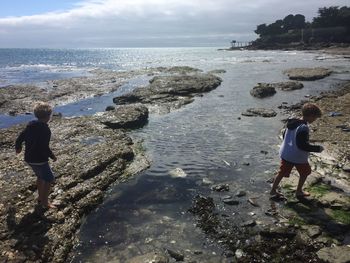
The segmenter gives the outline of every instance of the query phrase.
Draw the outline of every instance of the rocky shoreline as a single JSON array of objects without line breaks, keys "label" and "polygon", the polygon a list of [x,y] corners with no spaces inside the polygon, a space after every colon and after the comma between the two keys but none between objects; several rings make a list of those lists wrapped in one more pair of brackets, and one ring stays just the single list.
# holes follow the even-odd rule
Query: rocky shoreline
[{"label": "rocky shoreline", "polygon": [[[59,159],[53,166],[57,179],[50,197],[59,208],[52,211],[43,211],[36,206],[36,194],[35,179],[31,171],[22,161],[22,156],[14,157],[13,143],[23,124],[2,130],[0,137],[1,146],[0,157],[0,188],[2,192],[0,199],[0,213],[1,219],[0,232],[1,262],[65,262],[76,241],[76,234],[84,217],[102,202],[106,189],[147,168],[150,164],[138,143],[133,142],[128,133],[128,129],[142,128],[147,123],[149,112],[166,113],[192,102],[194,98],[218,87],[222,80],[214,75],[224,72],[203,73],[188,66],[147,70],[148,75],[159,75],[152,78],[147,86],[139,88],[128,94],[114,98],[115,107],[110,107],[108,111],[90,116],[71,118],[55,117],[50,124],[53,135],[51,146]],[[268,196],[258,198],[244,192],[232,193],[228,184],[212,186],[213,196],[196,196],[189,211],[197,218],[197,226],[203,230],[209,238],[224,248],[227,262],[296,262],[347,262],[345,255],[349,255],[350,229],[350,200],[349,149],[350,85],[349,81],[342,88],[307,99],[319,104],[325,114],[313,127],[312,140],[324,144],[327,150],[323,155],[312,156],[314,172],[308,179],[308,190],[313,194],[307,200],[296,200],[293,196],[297,177],[293,176],[283,182],[282,189],[287,198],[280,200],[271,200],[271,208],[262,211],[261,202],[269,203]],[[134,263],[149,260],[160,262],[184,261],[184,253],[171,251],[144,254],[129,260]],[[5,96],[5,102],[0,104],[3,113],[23,104],[21,112],[28,111],[32,101],[41,97],[20,94],[18,101]],[[224,207],[233,207],[242,203],[252,219],[237,224],[236,217],[229,215]],[[258,84],[259,88],[290,90],[302,88],[297,82]],[[112,87],[117,88],[119,81],[111,82],[111,72],[105,73],[100,81],[107,77],[108,87],[104,92],[110,92]],[[281,105],[280,111],[297,114],[302,103],[293,106]],[[66,96],[58,96],[57,104],[65,103],[72,98],[82,98],[73,91]],[[82,94],[96,95],[96,91],[87,88]],[[255,114],[255,109],[249,109],[248,114]],[[274,110],[268,117],[277,115]],[[310,73],[306,68],[301,74]],[[69,83],[77,79],[61,81]],[[323,70],[326,76],[330,73]]]},{"label": "rocky shoreline", "polygon": [[[350,115],[350,82],[348,81],[334,91],[324,92],[307,100],[318,104],[324,113],[321,119],[311,126],[312,130],[311,141],[324,145],[326,149],[322,154],[314,154],[311,158],[313,173],[308,177],[306,188],[311,193],[311,197],[300,200],[295,198],[294,194],[298,180],[296,172],[289,178],[282,181],[281,189],[287,198],[270,199],[271,207],[267,209],[259,205],[263,202],[268,202],[267,197],[260,197],[260,201],[249,195],[245,197],[231,192],[228,185],[214,186],[213,191],[223,191],[224,196],[219,197],[215,194],[208,196],[197,196],[193,201],[193,205],[190,210],[197,218],[197,224],[210,238],[223,245],[226,249],[225,255],[234,262],[349,262],[350,245],[350,143],[349,121]],[[220,204],[222,202],[231,207],[243,202],[249,203],[254,212],[249,212],[251,219],[237,225],[235,217],[227,215],[228,211]],[[279,108],[289,115],[299,115],[303,102],[296,105],[289,106],[283,105]],[[271,89],[274,83],[263,85]],[[257,216],[259,210],[265,216]],[[268,183],[273,183],[273,174],[272,176]],[[270,221],[265,218],[270,217]]]},{"label": "rocky shoreline", "polygon": [[[47,81],[43,84],[39,85],[12,85],[0,88],[0,114],[7,114],[11,115],[24,114],[31,114],[33,101],[49,101],[54,106],[58,106],[79,101],[88,98],[96,97],[116,91],[129,80],[137,77],[144,76],[150,77],[158,75],[173,76],[174,79],[177,74],[181,78],[186,75],[205,74],[201,70],[189,67],[174,66],[169,68],[161,67],[155,68],[151,68],[122,72],[113,71],[98,69],[89,72],[90,76],[72,78],[59,80]],[[213,76],[216,72],[211,73],[205,73],[209,76]],[[179,83],[173,83],[176,87]],[[156,88],[157,85],[150,85]],[[163,76],[164,79],[168,78]]]},{"label": "rocky shoreline", "polygon": [[[54,117],[50,124],[52,133],[51,147],[59,160],[52,164],[56,179],[50,198],[58,208],[54,210],[44,211],[36,203],[36,181],[29,167],[24,164],[22,155],[14,156],[14,142],[19,132],[23,129],[24,125],[19,125],[2,130],[0,137],[1,146],[0,155],[0,188],[2,192],[0,199],[0,215],[1,219],[0,230],[0,245],[1,251],[0,258],[1,262],[66,262],[68,256],[76,241],[76,235],[84,216],[99,205],[103,200],[106,191],[111,185],[119,183],[129,176],[133,175],[149,167],[150,163],[143,153],[139,144],[134,142],[127,133],[128,129],[140,128],[147,124],[149,110],[142,102],[130,105],[118,105],[105,112],[90,116],[66,118],[60,116]],[[143,94],[148,106],[164,104],[168,110],[178,108],[193,101],[193,97],[209,91],[220,85],[221,79],[209,73],[199,73],[199,70],[187,67],[175,67],[171,68],[160,68],[147,74],[157,74],[161,72],[168,75],[154,78],[149,88],[163,94],[173,107],[158,98],[154,92]],[[1,89],[4,98],[0,106],[3,112],[8,112],[22,104],[17,112],[28,111],[33,102],[38,99],[48,100],[54,92],[58,92],[63,96],[58,96],[52,101],[56,104],[64,103],[73,98],[80,99],[86,95],[95,95],[96,89],[89,88],[104,80],[110,84],[98,92],[110,92],[120,86],[121,80],[112,81],[111,76],[117,78],[114,73],[98,73],[98,78],[92,81],[87,78],[72,79],[57,81],[58,91],[47,92],[35,88],[32,95],[27,86],[18,88],[22,91],[17,93],[18,99],[9,96],[11,87]],[[68,87],[71,83],[80,83],[75,86],[65,95],[60,86]],[[87,89],[81,88],[77,93],[77,87],[83,87],[83,83],[92,83]],[[186,103],[181,102],[186,98]]]}]

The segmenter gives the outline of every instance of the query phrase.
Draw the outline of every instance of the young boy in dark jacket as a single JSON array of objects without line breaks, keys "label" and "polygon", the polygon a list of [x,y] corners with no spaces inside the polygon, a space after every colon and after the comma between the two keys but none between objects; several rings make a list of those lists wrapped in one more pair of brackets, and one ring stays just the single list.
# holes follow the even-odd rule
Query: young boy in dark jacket
[{"label": "young boy in dark jacket", "polygon": [[323,152],[323,146],[313,145],[309,144],[309,129],[308,124],[313,122],[322,115],[321,111],[317,105],[311,103],[307,103],[302,108],[302,119],[289,119],[287,123],[287,127],[284,134],[284,138],[280,150],[280,154],[281,162],[279,171],[274,181],[270,194],[273,196],[284,196],[276,190],[283,177],[289,177],[290,174],[293,167],[296,167],[300,177],[296,191],[296,197],[300,198],[311,195],[307,192],[304,192],[302,189],[307,177],[311,172],[311,168],[308,162],[309,154],[311,152]]},{"label": "young boy in dark jacket", "polygon": [[55,208],[55,206],[49,203],[48,200],[51,185],[54,181],[54,176],[48,162],[50,157],[53,161],[57,160],[49,146],[51,135],[50,129],[47,123],[51,120],[52,109],[50,105],[40,101],[34,108],[34,114],[38,119],[30,122],[20,134],[17,139],[15,144],[16,154],[19,154],[22,150],[22,143],[25,142],[25,155],[24,159],[31,167],[37,177],[38,199],[38,203],[45,208]]}]

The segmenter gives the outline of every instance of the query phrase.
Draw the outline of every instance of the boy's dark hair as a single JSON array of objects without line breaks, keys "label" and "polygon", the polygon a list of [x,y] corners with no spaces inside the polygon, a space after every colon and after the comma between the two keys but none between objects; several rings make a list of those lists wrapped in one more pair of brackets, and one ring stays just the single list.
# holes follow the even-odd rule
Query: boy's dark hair
[{"label": "boy's dark hair", "polygon": [[50,116],[52,112],[52,108],[48,103],[44,102],[39,102],[35,105],[34,110],[34,115],[39,119],[44,119]]},{"label": "boy's dark hair", "polygon": [[322,116],[322,112],[320,108],[315,104],[311,103],[307,103],[303,105],[302,110],[302,115],[305,116],[313,116],[318,118]]}]

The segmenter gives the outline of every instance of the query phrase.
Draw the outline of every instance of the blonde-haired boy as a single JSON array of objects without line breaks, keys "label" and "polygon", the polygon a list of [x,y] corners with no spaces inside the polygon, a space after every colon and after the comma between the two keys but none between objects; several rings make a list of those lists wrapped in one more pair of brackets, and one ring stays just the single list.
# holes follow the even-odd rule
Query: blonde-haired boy
[{"label": "blonde-haired boy", "polygon": [[48,202],[48,198],[50,191],[51,185],[54,181],[54,176],[48,162],[50,157],[53,161],[57,160],[49,146],[51,135],[51,131],[47,123],[51,120],[52,108],[47,102],[38,102],[34,108],[34,114],[37,119],[28,123],[25,129],[21,132],[16,140],[15,146],[16,154],[19,154],[22,150],[22,143],[25,142],[25,155],[24,159],[31,167],[37,177],[38,199],[38,203],[45,208],[55,208],[55,206]]}]

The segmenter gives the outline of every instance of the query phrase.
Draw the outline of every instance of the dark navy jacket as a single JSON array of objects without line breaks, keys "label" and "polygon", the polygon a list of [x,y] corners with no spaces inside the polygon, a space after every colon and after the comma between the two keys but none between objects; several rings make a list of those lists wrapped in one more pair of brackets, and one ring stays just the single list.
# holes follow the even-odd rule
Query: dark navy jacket
[{"label": "dark navy jacket", "polygon": [[51,133],[50,129],[46,123],[35,120],[28,123],[26,127],[20,134],[16,140],[15,146],[16,150],[22,149],[22,143],[25,142],[25,161],[29,163],[38,163],[47,162],[49,157],[53,159],[54,155],[51,150],[49,146],[50,139],[51,137]]}]

